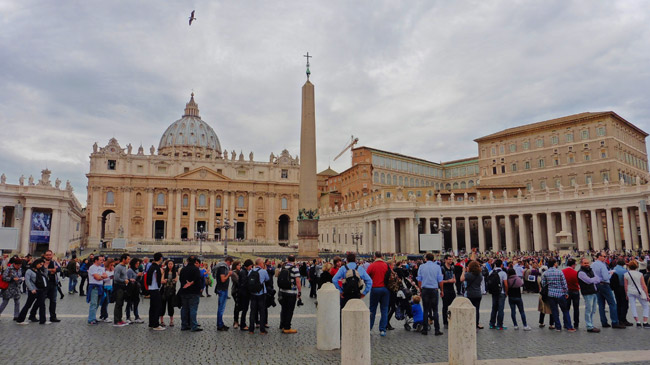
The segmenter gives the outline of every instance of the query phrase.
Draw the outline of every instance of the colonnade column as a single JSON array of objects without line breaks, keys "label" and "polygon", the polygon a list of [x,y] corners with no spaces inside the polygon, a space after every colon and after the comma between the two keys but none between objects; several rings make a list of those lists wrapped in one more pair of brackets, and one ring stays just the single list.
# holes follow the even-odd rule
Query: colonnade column
[{"label": "colonnade column", "polygon": [[571,233],[571,227],[569,227],[568,222],[567,213],[566,211],[562,211],[561,213],[560,211],[561,223],[561,230],[568,233]]},{"label": "colonnade column", "polygon": [[467,253],[471,252],[471,245],[470,224],[470,218],[471,217],[467,216],[464,219],[464,227],[465,249]]},{"label": "colonnade column", "polygon": [[507,215],[504,217],[505,221],[505,229],[506,247],[506,251],[511,252],[515,251],[514,250],[514,245],[512,221],[511,216]]},{"label": "colonnade column", "polygon": [[612,209],[607,207],[606,212],[607,236],[607,245],[610,250],[612,250],[616,249],[615,237],[613,219]]},{"label": "colonnade column", "polygon": [[190,191],[189,202],[189,210],[190,208],[189,214],[188,235],[188,239],[194,239],[195,231],[195,218],[196,202],[195,203],[196,196],[196,191],[197,190],[193,189]]},{"label": "colonnade column", "polygon": [[368,222],[363,222],[363,228],[362,235],[361,244],[364,249],[364,252],[372,252],[368,250],[371,248],[370,247],[369,242],[371,242],[370,231],[370,223]]},{"label": "colonnade column", "polygon": [[478,218],[478,231],[479,247],[479,251],[481,252],[485,252],[486,250],[486,244],[485,229],[484,225],[483,218],[484,217],[480,216]]},{"label": "colonnade column", "polygon": [[395,228],[395,221],[392,217],[386,220],[387,228],[387,236],[385,240],[385,244],[382,248],[382,250],[386,250],[386,252],[398,252],[396,245],[396,241],[395,237],[396,233]]},{"label": "colonnade column", "polygon": [[555,250],[556,238],[556,223],[552,212],[547,212],[546,215],[547,241],[548,239],[548,249],[552,251]]},{"label": "colonnade column", "polygon": [[[166,233],[165,238],[169,240],[173,239],[174,231],[174,222],[173,224],[174,218],[173,214],[174,208],[174,189],[169,189],[167,195],[167,201],[168,205],[167,214]],[[177,206],[176,209],[180,209]]]},{"label": "colonnade column", "polygon": [[582,212],[578,210],[575,213],[576,220],[577,240],[577,246],[580,251],[584,251],[587,250],[587,242],[585,232],[585,225],[584,216]]},{"label": "colonnade column", "polygon": [[458,251],[458,247],[457,228],[457,222],[456,217],[452,217],[451,220],[452,241],[452,249],[455,255]]},{"label": "colonnade column", "polygon": [[[637,249],[640,247],[639,243],[638,228],[636,218],[635,208],[629,208],[630,214],[630,218],[631,232],[632,240],[633,246],[632,244],[633,249]],[[639,214],[641,213],[639,210]]]},{"label": "colonnade column", "polygon": [[600,234],[602,230],[602,225],[601,228],[599,222],[600,218],[596,210],[590,210],[591,222],[591,228],[593,247],[594,250],[601,250],[603,246],[602,243]]},{"label": "colonnade column", "polygon": [[32,210],[31,207],[25,207],[23,211],[23,218],[21,234],[20,253],[25,254],[30,253],[30,227]]},{"label": "colonnade column", "polygon": [[52,216],[50,224],[51,225],[50,230],[50,241],[48,247],[48,249],[52,250],[55,254],[60,254],[57,247],[61,242],[57,242],[60,238],[60,232],[61,210],[58,208],[53,208],[52,211]]},{"label": "colonnade column", "polygon": [[623,207],[622,210],[623,227],[624,231],[625,249],[630,250],[628,249],[633,249],[633,242],[631,234],[630,223],[630,216],[627,207]]},{"label": "colonnade column", "polygon": [[642,211],[646,209],[639,209],[639,219],[641,235],[641,245],[643,250],[645,251],[650,249],[648,230],[648,226],[645,215],[644,211]]},{"label": "colonnade column", "polygon": [[181,226],[182,204],[182,189],[175,189],[175,208],[174,213],[175,217],[174,222],[174,240],[181,240]]},{"label": "colonnade column", "polygon": [[527,226],[524,214],[519,214],[518,218],[519,220],[519,230],[518,228],[519,234],[520,250],[523,251],[527,251],[529,250],[529,246],[528,241],[529,241],[526,226]]},{"label": "colonnade column", "polygon": [[144,239],[153,239],[153,195],[154,189],[150,188],[147,191],[147,203],[145,215],[145,226]]},{"label": "colonnade column", "polygon": [[492,247],[492,251],[500,251],[501,249],[499,239],[499,230],[498,221],[496,215],[492,215],[491,218],[491,229]]},{"label": "colonnade column", "polygon": [[614,234],[615,244],[616,250],[621,250],[622,248],[622,242],[620,222],[619,217],[618,210],[613,210],[612,213],[613,213],[613,217],[614,223],[613,222]]},{"label": "colonnade column", "polygon": [[425,234],[431,234],[431,229],[430,224],[431,226],[430,218],[426,217],[428,218],[425,218]]},{"label": "colonnade column", "polygon": [[533,247],[535,251],[539,251],[543,250],[543,244],[541,228],[540,219],[539,215],[537,213],[533,213],[532,217],[533,219]]}]

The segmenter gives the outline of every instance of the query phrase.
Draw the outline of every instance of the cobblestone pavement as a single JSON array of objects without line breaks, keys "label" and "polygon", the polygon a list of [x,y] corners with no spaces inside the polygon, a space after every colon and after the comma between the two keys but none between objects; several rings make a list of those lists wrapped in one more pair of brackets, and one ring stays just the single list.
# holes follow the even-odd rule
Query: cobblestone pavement
[{"label": "cobblestone pavement", "polygon": [[[180,332],[180,313],[176,313],[176,327],[160,332],[150,331],[145,323],[117,329],[110,324],[86,325],[88,307],[83,297],[67,295],[58,302],[57,311],[62,322],[49,325],[31,324],[27,326],[18,326],[11,320],[13,303],[10,303],[0,319],[0,346],[3,360],[14,358],[32,364],[57,363],[103,364],[108,363],[177,363],[184,359],[192,358],[202,363],[296,364],[303,363],[336,364],[340,358],[340,351],[317,351],[316,346],[316,310],[313,299],[306,297],[304,306],[296,308],[293,324],[298,331],[297,335],[283,335],[278,331],[280,307],[271,308],[269,312],[270,333],[264,336],[257,333],[253,335],[237,330],[216,332],[216,296],[201,299],[199,310],[199,322],[205,330],[198,333]],[[505,319],[506,331],[482,330],[478,333],[478,359],[520,358],[556,354],[578,354],[592,351],[596,352],[647,349],[650,331],[634,328],[622,330],[605,329],[599,334],[586,333],[582,320],[578,333],[558,332],[538,328],[537,295],[524,295],[526,311],[532,332],[513,331],[509,308],[506,304]],[[425,336],[404,330],[401,322],[393,320],[394,331],[389,331],[388,337],[381,338],[376,327],[371,333],[372,363],[381,364],[417,364],[447,361],[447,332],[442,336]],[[488,294],[482,301],[481,323],[487,327],[491,300]],[[232,324],[233,301],[227,301],[226,325]],[[149,304],[145,298],[140,305],[141,317],[146,320]],[[108,308],[112,318],[113,304]],[[596,326],[601,325],[596,314]]]}]

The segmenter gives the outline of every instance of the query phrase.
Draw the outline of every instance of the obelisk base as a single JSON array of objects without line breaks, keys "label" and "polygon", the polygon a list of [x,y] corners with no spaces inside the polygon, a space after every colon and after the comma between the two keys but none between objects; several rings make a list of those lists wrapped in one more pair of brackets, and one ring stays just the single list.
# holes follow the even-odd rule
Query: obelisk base
[{"label": "obelisk base", "polygon": [[298,257],[302,259],[314,258],[318,258],[318,241],[319,237],[318,230],[318,219],[303,219],[298,221]]}]

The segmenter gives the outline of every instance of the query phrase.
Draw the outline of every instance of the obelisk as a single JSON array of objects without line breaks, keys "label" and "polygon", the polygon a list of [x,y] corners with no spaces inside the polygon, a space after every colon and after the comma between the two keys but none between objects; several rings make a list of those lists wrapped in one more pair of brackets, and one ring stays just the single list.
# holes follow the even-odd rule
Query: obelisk
[{"label": "obelisk", "polygon": [[302,89],[302,105],[300,151],[301,162],[300,164],[299,197],[298,232],[299,246],[299,257],[305,258],[318,256],[318,210],[316,164],[316,143],[314,86],[309,80],[310,73],[309,66],[309,59],[311,57],[307,52],[307,71],[306,69],[307,80]]}]

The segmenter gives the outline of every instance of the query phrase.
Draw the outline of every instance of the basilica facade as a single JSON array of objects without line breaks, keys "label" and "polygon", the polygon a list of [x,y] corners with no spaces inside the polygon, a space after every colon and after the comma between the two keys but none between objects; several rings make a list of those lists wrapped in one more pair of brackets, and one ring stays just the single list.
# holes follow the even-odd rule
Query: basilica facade
[{"label": "basilica facade", "polygon": [[299,159],[285,150],[278,155],[271,153],[267,161],[255,160],[252,151],[245,156],[243,151],[228,151],[222,148],[218,137],[213,128],[201,119],[193,93],[181,118],[170,125],[163,134],[157,149],[152,145],[147,154],[141,145],[135,152],[130,143],[122,147],[114,137],[102,148],[95,143],[90,158],[87,210],[88,243],[91,247],[116,238],[125,238],[128,242],[147,243],[162,242],[173,243],[196,239],[200,234],[209,240],[221,241],[226,238],[253,242],[288,243],[297,241]]}]

